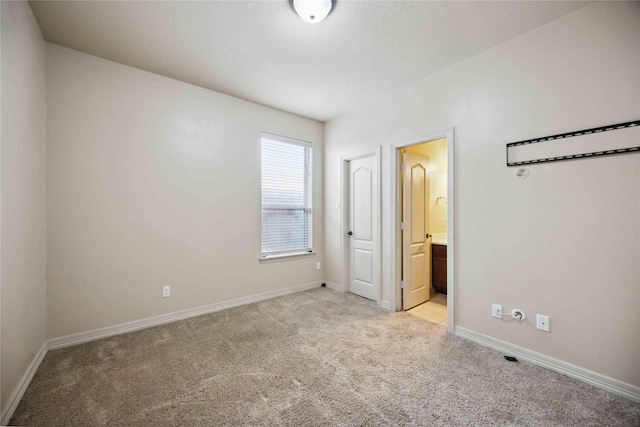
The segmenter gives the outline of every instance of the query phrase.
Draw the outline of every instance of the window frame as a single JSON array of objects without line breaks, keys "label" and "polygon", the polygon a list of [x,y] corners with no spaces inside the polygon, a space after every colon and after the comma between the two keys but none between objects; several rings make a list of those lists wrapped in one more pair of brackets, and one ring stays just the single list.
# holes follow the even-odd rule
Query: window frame
[{"label": "window frame", "polygon": [[[261,133],[261,166],[260,170],[261,180],[261,243],[260,262],[284,261],[290,259],[302,258],[315,255],[313,247],[313,144],[309,142],[281,136],[265,132]],[[272,204],[265,203],[265,165],[264,161],[265,149],[265,141],[281,144],[286,144],[305,148],[304,158],[305,160],[303,175],[304,197],[303,205]],[[265,251],[265,210],[282,211],[303,211],[305,228],[301,237],[306,240],[306,249],[298,248],[289,248],[281,250],[277,250]]]}]

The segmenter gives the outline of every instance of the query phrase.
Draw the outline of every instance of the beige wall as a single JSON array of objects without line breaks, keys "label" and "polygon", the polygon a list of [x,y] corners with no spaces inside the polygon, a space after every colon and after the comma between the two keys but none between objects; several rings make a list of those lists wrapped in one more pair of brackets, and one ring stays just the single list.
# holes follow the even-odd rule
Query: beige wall
[{"label": "beige wall", "polygon": [[[640,3],[596,3],[416,83],[349,114],[328,122],[325,128],[325,246],[328,281],[341,283],[339,211],[331,209],[340,199],[340,155],[382,145],[382,266],[383,300],[391,300],[391,208],[390,145],[423,140],[451,126],[455,126],[455,325],[582,367],[640,387],[640,317],[635,315],[640,299],[640,154],[633,154],[536,165],[527,179],[517,179],[514,168],[505,167],[505,144],[514,141],[638,119],[640,115],[640,49]],[[523,323],[501,321],[491,317],[491,303],[501,303],[505,309],[522,308],[530,317]],[[551,316],[551,334],[535,330],[535,313]]]},{"label": "beige wall", "polygon": [[1,179],[0,197],[1,207],[1,250],[0,255],[1,307],[1,382],[0,398],[3,417],[22,377],[46,340],[46,253],[46,197],[45,93],[45,44],[28,4],[24,2],[1,2],[1,38],[2,42],[1,73]]},{"label": "beige wall", "polygon": [[[447,213],[447,142],[445,138],[407,148],[408,151],[413,151],[428,156],[430,161],[428,172],[429,178],[429,228],[428,232],[431,234],[440,234],[447,233],[447,223],[446,225]],[[444,197],[446,200],[438,200],[439,197]]]},{"label": "beige wall", "polygon": [[[321,281],[325,271],[316,271],[316,262],[323,261],[322,207],[323,123],[278,111],[47,43],[47,90],[48,292],[48,337],[55,338],[182,310]],[[313,142],[314,152],[314,248],[319,255],[306,259],[260,264],[261,224],[260,139],[262,131]],[[161,287],[171,284],[171,298],[161,298]]]}]

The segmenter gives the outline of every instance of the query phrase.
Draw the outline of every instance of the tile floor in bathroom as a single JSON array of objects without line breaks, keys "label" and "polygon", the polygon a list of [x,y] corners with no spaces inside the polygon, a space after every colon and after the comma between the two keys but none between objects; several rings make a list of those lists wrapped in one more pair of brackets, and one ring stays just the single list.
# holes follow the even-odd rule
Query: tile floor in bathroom
[{"label": "tile floor in bathroom", "polygon": [[407,310],[407,312],[413,315],[427,320],[431,322],[441,324],[446,326],[447,322],[447,296],[436,292],[432,288],[430,300],[411,309]]}]

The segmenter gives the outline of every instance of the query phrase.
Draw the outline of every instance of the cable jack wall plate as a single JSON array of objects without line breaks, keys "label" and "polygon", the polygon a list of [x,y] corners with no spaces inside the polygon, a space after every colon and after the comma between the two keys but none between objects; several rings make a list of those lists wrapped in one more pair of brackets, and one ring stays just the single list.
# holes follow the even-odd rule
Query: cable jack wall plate
[{"label": "cable jack wall plate", "polygon": [[526,319],[526,315],[522,310],[518,309],[513,309],[511,312],[512,317],[517,320],[522,320]]},{"label": "cable jack wall plate", "polygon": [[541,330],[546,332],[550,332],[550,320],[549,316],[538,314],[536,316],[536,326],[538,330]]}]

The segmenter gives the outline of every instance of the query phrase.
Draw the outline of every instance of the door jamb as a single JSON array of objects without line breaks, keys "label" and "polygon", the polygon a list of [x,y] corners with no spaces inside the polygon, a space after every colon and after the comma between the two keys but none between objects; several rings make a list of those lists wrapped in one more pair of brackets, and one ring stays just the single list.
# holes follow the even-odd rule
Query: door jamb
[{"label": "door jamb", "polygon": [[443,138],[447,138],[447,254],[447,332],[454,332],[455,321],[454,315],[455,295],[455,246],[454,233],[455,229],[454,216],[454,204],[455,200],[454,193],[454,128],[452,127],[416,141],[402,143],[391,145],[390,161],[391,173],[391,200],[393,204],[391,211],[391,273],[392,281],[391,308],[395,311],[402,311],[401,288],[401,265],[402,243],[400,225],[401,219],[400,203],[402,203],[401,197],[399,176],[401,162],[400,149],[429,142]]},{"label": "door jamb", "polygon": [[340,173],[340,206],[341,210],[340,217],[341,224],[340,231],[341,235],[340,242],[340,250],[342,263],[341,286],[342,292],[346,293],[348,291],[349,269],[349,256],[347,248],[347,235],[349,223],[349,195],[348,180],[349,162],[355,160],[366,157],[373,156],[377,175],[374,180],[374,185],[373,194],[375,198],[373,201],[373,208],[377,217],[373,226],[374,230],[374,249],[376,253],[374,260],[373,279],[376,286],[376,304],[381,306],[381,293],[382,291],[381,280],[381,189],[381,146],[371,149],[354,152],[340,157],[341,164]]}]

